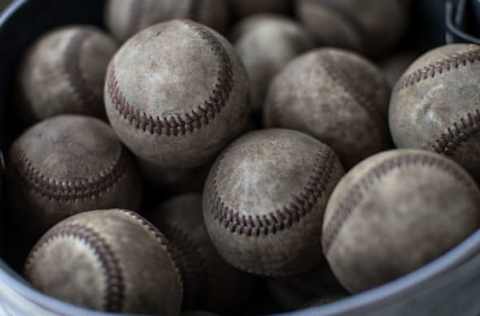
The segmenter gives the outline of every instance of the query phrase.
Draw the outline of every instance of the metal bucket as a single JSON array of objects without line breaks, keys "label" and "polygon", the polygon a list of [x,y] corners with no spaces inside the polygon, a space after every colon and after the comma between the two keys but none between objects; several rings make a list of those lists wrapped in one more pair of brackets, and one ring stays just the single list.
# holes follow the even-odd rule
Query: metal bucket
[{"label": "metal bucket", "polygon": [[[284,314],[294,316],[427,316],[480,316],[480,232],[477,232],[462,244],[434,262],[411,274],[384,286],[332,304]],[[55,27],[67,24],[91,24],[102,25],[103,0],[19,0],[9,7],[0,18],[0,109],[8,109],[11,102],[15,72],[18,62],[26,48],[42,34]],[[0,260],[0,316],[9,315],[42,315],[51,316],[62,315],[69,316],[78,315],[87,316],[114,315],[94,312],[70,305],[44,295],[33,289],[17,274]],[[14,241],[6,240],[6,245],[13,245]],[[15,128],[7,125],[6,131]]]}]

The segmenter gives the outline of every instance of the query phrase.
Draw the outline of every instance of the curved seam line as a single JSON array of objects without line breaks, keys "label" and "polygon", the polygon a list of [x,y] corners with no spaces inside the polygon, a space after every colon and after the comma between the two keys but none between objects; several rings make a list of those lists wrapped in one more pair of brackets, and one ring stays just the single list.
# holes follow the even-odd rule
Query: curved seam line
[{"label": "curved seam line", "polygon": [[172,114],[168,116],[152,116],[143,111],[139,110],[138,107],[128,102],[126,97],[121,90],[116,75],[114,63],[110,65],[107,86],[107,91],[111,101],[118,115],[137,130],[154,135],[171,137],[184,136],[195,132],[210,124],[222,111],[224,107],[226,107],[234,86],[234,81],[233,64],[228,53],[220,41],[201,26],[185,21],[184,22],[194,33],[207,42],[208,46],[218,58],[219,62],[219,68],[216,81],[209,97],[203,103],[188,113],[180,114]]},{"label": "curved seam line", "polygon": [[79,32],[71,38],[69,43],[67,46],[65,56],[64,70],[73,93],[82,105],[89,105],[92,103],[98,104],[101,100],[96,96],[94,92],[90,90],[83,75],[80,67],[81,49],[86,40],[93,35],[92,31],[82,31],[84,32]]},{"label": "curved seam line", "polygon": [[93,229],[89,227],[77,224],[71,224],[61,227],[55,228],[44,236],[35,247],[28,259],[25,268],[25,275],[31,275],[31,268],[36,257],[41,249],[48,246],[55,240],[63,238],[73,238],[78,240],[91,249],[100,263],[106,277],[105,296],[103,297],[105,310],[111,312],[121,312],[125,294],[125,286],[123,274],[120,263],[116,257],[113,251],[103,237]]},{"label": "curved seam line", "polygon": [[218,166],[213,179],[213,189],[214,193],[210,203],[213,209],[211,211],[214,219],[226,229],[233,233],[250,237],[255,237],[271,235],[285,230],[293,226],[309,215],[323,195],[334,173],[336,158],[334,153],[330,151],[321,151],[317,156],[313,172],[308,180],[302,192],[293,196],[291,201],[285,206],[268,214],[260,215],[243,215],[238,211],[227,206],[219,194],[217,180],[219,170]]},{"label": "curved seam line", "polygon": [[421,82],[429,79],[433,79],[437,76],[454,70],[480,61],[480,49],[476,49],[462,53],[452,55],[452,56],[441,60],[416,70],[409,74],[402,77],[398,83],[395,89],[399,91],[404,89],[415,85]]},{"label": "curved seam line", "polygon": [[172,266],[176,273],[178,283],[183,297],[184,287],[184,281],[179,268],[176,261],[173,249],[168,240],[155,226],[138,214],[132,211],[126,210],[121,209],[120,212],[130,217],[137,223],[143,227],[160,245],[164,249],[169,260]]},{"label": "curved seam line", "polygon": [[73,182],[69,181],[60,181],[56,179],[48,177],[42,174],[40,170],[36,169],[23,151],[20,150],[18,153],[20,165],[15,168],[16,172],[27,186],[40,195],[53,200],[69,200],[86,199],[98,197],[101,193],[106,192],[121,180],[128,171],[128,155],[125,149],[121,148],[119,156],[115,162],[111,167],[100,172],[100,176],[96,178]]},{"label": "curved seam line", "polygon": [[476,109],[473,113],[468,113],[458,121],[454,122],[445,132],[441,134],[439,138],[430,145],[425,147],[429,147],[435,151],[435,152],[449,156],[455,153],[459,146],[466,142],[473,136],[480,131],[480,110]]},{"label": "curved seam line", "polygon": [[345,194],[346,198],[341,202],[335,210],[329,222],[325,224],[323,244],[324,253],[328,254],[332,247],[345,222],[350,218],[355,208],[364,197],[365,193],[376,183],[383,177],[387,175],[390,171],[405,167],[420,165],[430,167],[435,167],[452,176],[468,188],[472,188],[473,184],[471,180],[466,177],[454,166],[450,163],[441,159],[425,155],[406,155],[394,159],[390,159],[385,161],[369,171]]}]

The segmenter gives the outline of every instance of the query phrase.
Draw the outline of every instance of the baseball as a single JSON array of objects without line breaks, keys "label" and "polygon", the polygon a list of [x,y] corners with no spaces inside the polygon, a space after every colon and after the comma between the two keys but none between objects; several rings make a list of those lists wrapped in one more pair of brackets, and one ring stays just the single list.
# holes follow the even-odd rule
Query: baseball
[{"label": "baseball", "polygon": [[188,169],[202,166],[211,160],[233,139],[242,133],[248,127],[250,110],[248,102],[248,82],[246,72],[230,44],[221,36],[205,26],[189,21],[176,20],[151,27],[139,33],[125,44],[116,55],[109,66],[105,91],[105,100],[108,116],[114,129],[121,139],[139,159],[142,166],[147,166],[146,177],[172,169]]},{"label": "baseball", "polygon": [[316,37],[318,44],[329,46],[336,46],[357,51],[372,57],[380,57],[394,49],[405,32],[408,25],[408,12],[407,7],[402,1],[394,0],[365,0],[361,1],[355,0],[296,0],[296,6],[297,14],[305,26]]},{"label": "baseball", "polygon": [[109,29],[117,39],[123,42],[142,30],[158,23],[180,18],[188,18],[213,28],[220,32],[225,31],[229,21],[229,11],[225,0],[154,0],[107,0],[105,12],[105,20]]},{"label": "baseball", "polygon": [[325,207],[331,192],[343,174],[343,169],[336,155],[330,148],[311,137],[296,131],[274,129],[248,133],[227,148],[217,160],[209,175],[204,191],[203,209],[206,226],[213,242],[225,260],[240,270],[263,276],[287,276],[301,273],[312,269],[322,261],[323,257],[319,239]]},{"label": "baseball", "polygon": [[441,47],[427,53],[421,57],[409,68],[396,85],[392,96],[390,108],[390,128],[395,144],[401,148],[415,148],[424,149],[448,156],[463,166],[478,180],[480,179],[480,149],[478,132],[480,125],[480,92],[478,88],[480,84],[480,65],[477,61],[480,57],[480,46],[467,44],[455,44]]},{"label": "baseball", "polygon": [[335,275],[342,285],[352,293],[356,293],[376,287],[405,275],[427,264],[459,244],[480,227],[480,192],[474,180],[456,163],[437,154],[418,150],[396,150],[379,154],[360,163],[343,178],[332,195],[325,214],[322,239],[324,253]]},{"label": "baseball", "polygon": [[298,130],[311,135],[332,147],[338,155],[346,168],[350,168],[365,158],[388,148],[390,137],[388,131],[388,109],[390,90],[381,70],[357,54],[337,49],[321,49],[310,52],[295,59],[279,74],[274,79],[270,87],[264,110],[264,121],[266,127],[278,127]]},{"label": "baseball", "polygon": [[137,169],[129,152],[123,147],[110,127],[99,119],[75,115],[62,115],[41,122],[26,131],[14,142],[9,151],[7,163],[8,167],[7,188],[11,207],[16,211],[12,213],[13,220],[23,233],[22,239],[35,240],[55,224],[69,216],[85,211],[115,207],[133,209],[139,208],[141,201],[141,182]]},{"label": "baseball", "polygon": [[239,56],[245,64],[250,81],[252,104],[253,109],[258,112],[261,112],[268,88],[271,80],[287,63],[297,56],[314,47],[313,41],[308,33],[296,22],[290,19],[277,15],[265,14],[263,15],[256,15],[246,19],[236,26],[234,33],[236,38],[234,46]]},{"label": "baseball", "polygon": [[118,210],[104,210],[84,213],[72,217],[56,225],[43,236],[29,255],[25,267],[25,275],[35,288],[49,295],[73,304],[101,311],[116,313],[132,313],[153,314],[169,316],[179,316],[181,307],[183,282],[170,245],[163,235],[142,217],[130,211]]},{"label": "baseball", "polygon": [[103,90],[107,66],[117,49],[117,44],[111,37],[102,31],[92,26],[75,25],[57,29],[42,36],[28,51],[20,67],[17,91],[19,117],[29,124],[60,114],[78,114],[94,116],[100,118],[106,118],[103,100]]},{"label": "baseball", "polygon": [[[201,194],[189,193],[172,198],[164,202],[153,210],[149,218],[153,224],[157,226],[176,247],[179,251],[179,262],[181,271],[183,271],[185,287],[184,296],[184,306],[188,309],[200,308],[205,310],[223,312],[235,310],[249,299],[249,294],[253,288],[253,278],[233,268],[222,259],[213,245],[206,230],[203,218],[202,207],[202,198]],[[236,293],[243,293],[240,298]]]}]

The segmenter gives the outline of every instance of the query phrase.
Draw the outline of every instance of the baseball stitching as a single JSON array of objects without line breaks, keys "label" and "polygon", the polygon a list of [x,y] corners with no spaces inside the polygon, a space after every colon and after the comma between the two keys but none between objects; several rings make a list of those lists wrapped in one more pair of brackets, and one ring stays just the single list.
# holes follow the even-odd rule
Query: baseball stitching
[{"label": "baseball stitching", "polygon": [[160,245],[165,251],[176,273],[178,283],[180,287],[183,297],[184,287],[184,283],[181,271],[177,265],[174,248],[168,241],[165,237],[156,227],[141,216],[133,211],[125,210],[118,210],[132,219],[137,223],[141,225],[153,238],[157,240]]},{"label": "baseball stitching", "polygon": [[401,79],[397,85],[396,89],[401,90],[415,85],[425,80],[432,79],[441,74],[475,63],[480,61],[480,49],[475,49],[475,50],[459,53],[454,54],[451,56],[443,59],[419,69],[405,76]]},{"label": "baseball stitching", "polygon": [[54,240],[64,238],[72,238],[78,240],[91,249],[101,265],[106,278],[106,289],[103,300],[103,309],[109,312],[121,312],[123,309],[123,305],[125,297],[125,285],[121,266],[113,251],[105,240],[94,230],[86,226],[75,224],[69,224],[55,228],[46,234],[35,247],[27,260],[25,268],[25,273],[29,278],[33,277],[32,270],[33,264],[40,250],[53,242]]},{"label": "baseball stitching", "polygon": [[476,109],[473,113],[469,113],[458,121],[453,124],[453,126],[448,128],[432,145],[428,146],[436,152],[442,154],[449,156],[454,154],[458,147],[467,141],[473,136],[480,132],[480,110]]},{"label": "baseball stitching", "polygon": [[14,160],[16,165],[14,169],[26,187],[38,194],[51,200],[62,201],[72,201],[82,199],[94,199],[108,191],[126,175],[128,168],[129,157],[127,151],[122,148],[116,161],[108,168],[98,173],[98,176],[80,180],[70,181],[52,178],[42,173],[42,171],[36,168],[23,151],[19,150],[15,152],[16,159]]},{"label": "baseball stitching", "polygon": [[80,101],[82,105],[89,106],[96,104],[101,104],[101,96],[96,95],[91,89],[83,76],[80,64],[81,60],[81,49],[86,40],[94,35],[93,31],[77,31],[70,39],[65,51],[64,62],[64,72],[76,98]]},{"label": "baseball stitching", "polygon": [[[465,142],[471,137],[480,131],[480,111],[476,109],[473,113],[469,113],[456,122],[431,143],[424,146],[424,148],[429,149],[441,154],[448,155],[453,155],[458,147]],[[454,54],[450,57],[443,59],[417,70],[401,79],[396,89],[401,90],[415,85],[426,80],[432,79],[441,74],[452,71],[480,61],[480,48],[475,50]]]},{"label": "baseball stitching", "polygon": [[324,62],[323,65],[328,74],[333,81],[345,91],[348,95],[352,96],[357,103],[361,107],[377,122],[379,127],[386,126],[385,121],[386,119],[380,112],[362,92],[361,90],[354,86],[352,86],[352,80],[349,79],[347,74],[339,67],[331,60],[330,56],[326,57],[328,58],[323,58]]},{"label": "baseball stitching", "polygon": [[[196,290],[200,291],[202,284],[205,284],[206,273],[207,273],[205,256],[201,253],[199,245],[185,232],[179,227],[172,225],[166,225],[163,228],[164,233],[177,245],[178,255],[176,256],[181,264],[180,269],[185,280],[186,289],[184,295],[185,299],[194,299],[198,294]],[[186,302],[194,305],[198,303],[194,300],[190,302]]]},{"label": "baseball stitching", "polygon": [[285,206],[268,214],[262,215],[245,215],[229,207],[222,198],[219,193],[217,181],[219,169],[218,165],[213,180],[213,193],[210,202],[211,207],[209,210],[212,214],[214,219],[222,226],[231,233],[253,237],[266,236],[278,233],[288,229],[299,222],[313,211],[315,206],[324,193],[334,173],[336,162],[336,157],[334,153],[329,150],[322,150],[317,154],[314,169],[304,188],[299,194],[293,195],[290,202]]},{"label": "baseball stitching", "polygon": [[451,175],[458,181],[468,188],[474,188],[475,184],[458,168],[450,162],[430,155],[412,154],[408,154],[385,161],[371,170],[345,194],[345,198],[334,211],[332,218],[325,226],[323,242],[323,249],[325,254],[328,254],[343,225],[351,216],[355,208],[362,200],[370,188],[379,181],[391,171],[411,166],[419,165],[429,167],[435,167]]},{"label": "baseball stitching", "polygon": [[188,113],[183,114],[173,114],[166,116],[152,116],[140,110],[137,105],[132,105],[126,98],[119,86],[115,70],[114,63],[110,66],[107,86],[107,90],[111,100],[118,114],[122,118],[136,129],[153,135],[164,136],[185,136],[193,133],[210,124],[221,112],[227,103],[234,86],[234,80],[233,65],[228,53],[219,40],[212,34],[202,26],[185,21],[183,22],[189,26],[191,30],[207,43],[207,45],[218,59],[220,64],[217,74],[217,79],[213,89],[208,99]]}]

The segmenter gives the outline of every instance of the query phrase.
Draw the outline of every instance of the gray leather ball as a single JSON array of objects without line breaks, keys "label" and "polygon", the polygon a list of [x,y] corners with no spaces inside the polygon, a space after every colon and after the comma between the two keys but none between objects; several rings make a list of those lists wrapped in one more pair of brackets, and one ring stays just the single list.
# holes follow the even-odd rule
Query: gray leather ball
[{"label": "gray leather ball", "polygon": [[60,114],[78,114],[89,115],[101,118],[106,118],[103,96],[104,83],[108,64],[118,48],[116,42],[107,34],[92,26],[75,25],[59,28],[45,34],[28,50],[20,66],[17,85],[18,113],[19,118],[29,124]]},{"label": "gray leather ball", "polygon": [[254,274],[268,276],[288,276],[308,271],[320,264],[323,258],[320,242],[323,217],[327,201],[334,187],[344,173],[343,169],[335,153],[327,146],[307,135],[291,130],[272,129],[254,132],[245,135],[228,147],[217,160],[211,171],[204,190],[203,210],[207,229],[214,244],[225,260],[237,268]]},{"label": "gray leather ball", "polygon": [[416,270],[436,259],[462,242],[480,227],[480,192],[474,180],[456,163],[440,155],[426,151],[412,150],[395,150],[376,155],[362,162],[348,173],[337,186],[329,201],[324,221],[323,234],[323,249],[333,271],[340,283],[351,292],[356,293],[380,286]]},{"label": "gray leather ball", "polygon": [[58,224],[42,237],[30,254],[25,267],[25,275],[34,287],[46,294],[73,304],[96,310],[115,313],[142,314],[150,314],[170,316],[180,316],[183,282],[171,246],[162,234],[151,224],[134,212],[122,210],[101,210],[78,214]]},{"label": "gray leather ball", "polygon": [[142,186],[138,171],[132,156],[120,142],[111,128],[105,123],[97,119],[79,115],[62,115],[41,122],[27,130],[14,142],[9,151],[7,162],[7,191],[11,209],[11,217],[22,233],[22,240],[36,241],[41,235],[58,222],[77,213],[96,209],[113,208],[137,209],[141,204]]},{"label": "gray leather ball", "polygon": [[362,160],[372,155],[388,148],[390,137],[388,131],[388,109],[390,93],[390,89],[381,71],[374,65],[362,57],[354,53],[342,50],[329,48],[312,51],[293,60],[274,79],[270,87],[264,110],[264,122],[266,127],[276,127],[294,129],[311,135],[332,147],[338,154],[345,167],[350,168]]},{"label": "gray leather ball", "polygon": [[127,42],[115,56],[109,67],[105,92],[105,100],[108,116],[114,129],[121,139],[138,158],[147,178],[154,176],[161,177],[162,172],[174,169],[189,169],[201,166],[209,162],[232,140],[243,132],[249,124],[250,107],[248,103],[248,82],[245,70],[230,44],[222,36],[205,26],[189,21],[176,20],[153,26],[139,33]]},{"label": "gray leather ball", "polygon": [[469,171],[476,179],[480,181],[480,89],[480,46],[469,44],[453,44],[434,49],[421,57],[410,67],[398,82],[393,92],[390,107],[390,128],[395,144],[401,148],[415,148],[424,149],[448,156],[456,161]]}]

